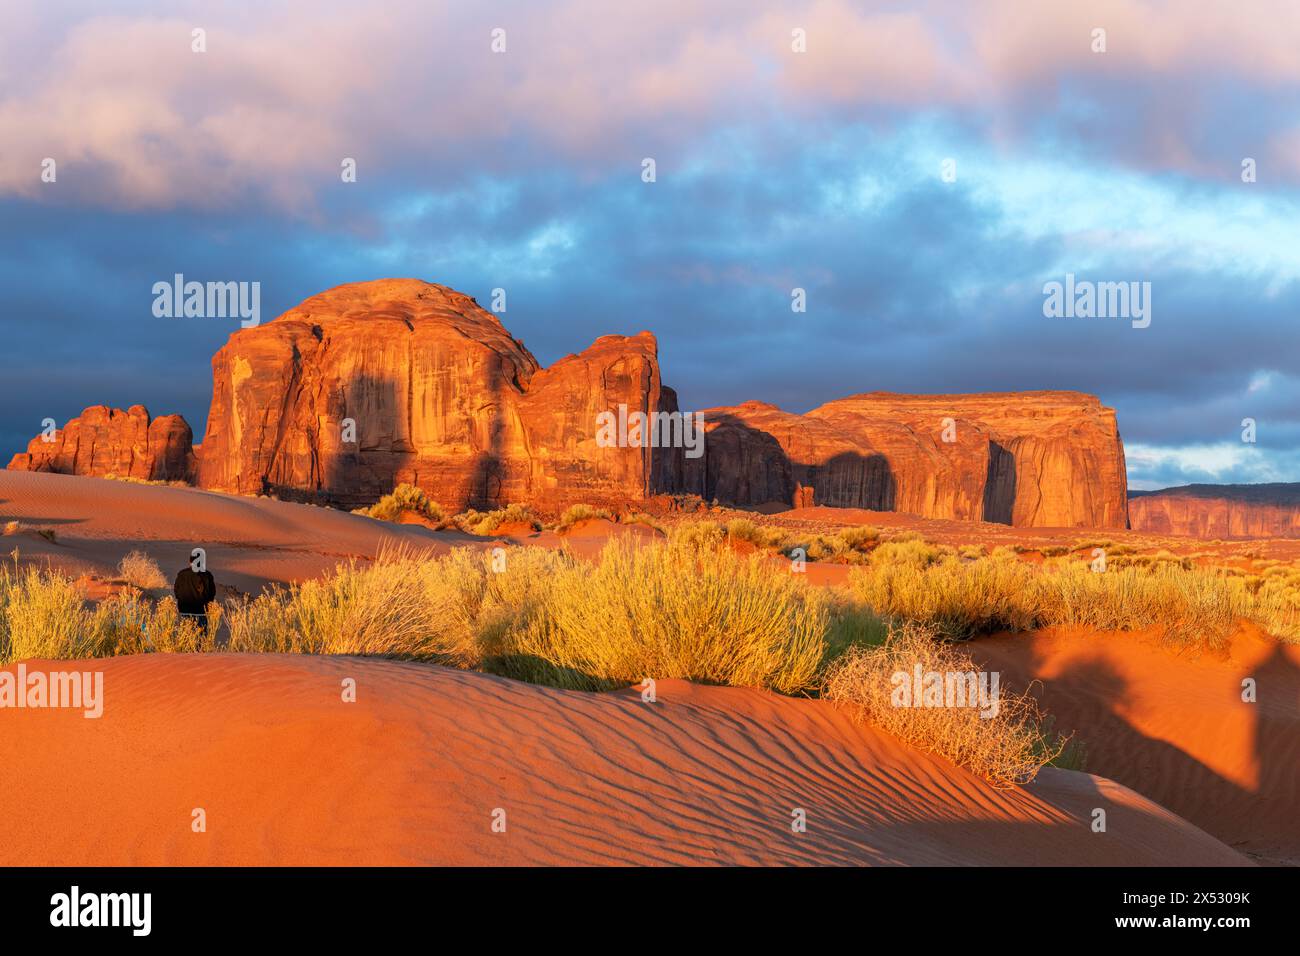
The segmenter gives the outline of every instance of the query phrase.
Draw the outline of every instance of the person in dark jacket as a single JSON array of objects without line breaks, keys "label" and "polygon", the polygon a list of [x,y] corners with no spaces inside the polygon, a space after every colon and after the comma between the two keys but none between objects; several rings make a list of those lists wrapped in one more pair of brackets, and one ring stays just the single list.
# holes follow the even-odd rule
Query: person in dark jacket
[{"label": "person in dark jacket", "polygon": [[196,571],[190,566],[185,566],[177,575],[174,586],[174,591],[180,613],[195,620],[202,629],[207,630],[207,605],[216,599],[216,587],[213,575],[208,570]]}]

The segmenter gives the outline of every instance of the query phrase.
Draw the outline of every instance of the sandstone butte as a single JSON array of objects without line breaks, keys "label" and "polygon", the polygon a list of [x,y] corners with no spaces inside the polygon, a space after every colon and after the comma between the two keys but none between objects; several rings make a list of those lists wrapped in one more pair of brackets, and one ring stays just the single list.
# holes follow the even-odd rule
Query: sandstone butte
[{"label": "sandstone butte", "polygon": [[27,453],[16,454],[8,465],[8,469],[148,480],[194,481],[196,472],[191,428],[181,415],[167,415],[152,419],[144,406],[134,405],[125,411],[101,406],[90,407],[53,434],[49,441],[41,434],[29,441]]},{"label": "sandstone butte", "polygon": [[[600,447],[597,414],[626,405],[629,412],[676,412],[677,396],[662,382],[653,334],[609,335],[543,369],[530,352],[470,296],[412,278],[341,285],[306,300],[269,323],[235,332],[213,359],[213,398],[194,480],[203,488],[238,493],[267,493],[352,507],[370,503],[402,481],[417,485],[449,510],[525,502],[550,510],[569,503],[620,504],[658,494],[692,494],[738,506],[810,504],[904,511],[928,517],[995,521],[1022,526],[1126,527],[1128,500],[1123,448],[1113,410],[1083,393],[1050,391],[964,395],[863,394],[833,401],[800,416],[759,401],[705,411],[704,455],[688,459],[680,448]],[[177,415],[153,420],[138,405],[127,412],[91,408],[61,432],[60,453],[47,454],[37,441],[9,467],[77,473],[168,477],[194,468],[188,428]],[[131,428],[95,430],[87,447],[86,424],[127,416]]]},{"label": "sandstone butte", "polygon": [[1300,483],[1263,483],[1250,485],[1191,485],[1150,492],[1133,492],[1130,499],[1130,513],[1133,529],[1151,533],[1187,535],[1205,538],[1275,537],[1300,538]]}]

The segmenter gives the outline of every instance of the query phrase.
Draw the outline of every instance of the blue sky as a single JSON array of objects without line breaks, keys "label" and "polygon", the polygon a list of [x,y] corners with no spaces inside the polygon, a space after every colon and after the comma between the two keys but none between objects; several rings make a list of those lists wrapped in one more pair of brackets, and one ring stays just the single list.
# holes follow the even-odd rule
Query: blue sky
[{"label": "blue sky", "polygon": [[[264,320],[331,285],[392,275],[426,278],[488,300],[497,286],[508,294],[503,323],[546,364],[604,334],[649,329],[659,337],[664,377],[690,409],[764,398],[796,412],[859,390],[932,392],[1058,388],[1091,391],[1118,410],[1134,488],[1195,482],[1300,481],[1300,234],[1300,17],[1289,4],[1258,3],[1245,18],[1233,4],[1099,3],[855,3],[666,3],[611,16],[603,3],[397,3],[383,16],[351,4],[197,5],[53,3],[41,13],[4,2],[0,56],[1,452],[19,451],[47,416],[62,422],[93,402],[183,413],[201,435],[210,393],[210,357],[236,327],[234,320],[154,318],[151,285],[172,278],[260,281]],[[1152,325],[1136,330],[1124,319],[1045,318],[1042,285],[1065,277],[1152,283]],[[807,289],[807,313],[790,312],[791,288]],[[358,182],[340,181],[342,158],[357,159]],[[57,160],[57,182],[40,182],[43,158]],[[1255,445],[1240,441],[1245,417],[1258,421]],[[657,182],[641,181],[642,158],[656,159]],[[491,29],[506,30],[506,52],[490,51]],[[1243,158],[1256,160],[1257,182],[1241,181]],[[206,53],[192,51],[192,29],[206,30]],[[807,53],[791,50],[793,30],[805,30]],[[1096,27],[1106,29],[1106,53],[1091,50]],[[955,160],[955,182],[940,176],[943,160]]]}]

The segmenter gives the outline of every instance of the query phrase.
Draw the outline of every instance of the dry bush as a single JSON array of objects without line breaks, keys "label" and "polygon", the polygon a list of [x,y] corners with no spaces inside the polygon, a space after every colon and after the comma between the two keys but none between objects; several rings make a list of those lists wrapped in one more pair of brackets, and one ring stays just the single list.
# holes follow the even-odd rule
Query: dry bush
[{"label": "dry bush", "polygon": [[608,510],[587,504],[579,503],[568,507],[561,516],[555,530],[560,533],[566,532],[580,522],[590,520],[612,520],[613,516]]},{"label": "dry bush", "polygon": [[1015,694],[999,686],[997,714],[985,718],[976,706],[896,706],[894,675],[902,673],[910,683],[915,666],[939,674],[980,672],[968,654],[919,625],[907,624],[892,629],[884,643],[876,647],[853,647],[830,667],[824,682],[823,696],[916,748],[945,757],[979,775],[1000,789],[1027,782],[1064,750],[1064,743],[1050,738],[1035,700],[1027,694]]},{"label": "dry bush", "polygon": [[114,656],[157,651],[178,652],[211,651],[214,647],[222,611],[215,605],[209,613],[206,632],[194,620],[181,617],[172,596],[154,603],[132,586],[92,607],[75,583],[60,572],[30,568],[18,571],[0,567],[0,664],[27,659],[72,659]]},{"label": "dry bush", "polygon": [[397,521],[403,514],[412,513],[440,525],[444,522],[444,514],[441,508],[434,502],[418,487],[408,483],[403,483],[396,486],[390,494],[384,496],[375,504],[368,508],[355,509],[352,513],[390,522]]},{"label": "dry bush", "polygon": [[842,528],[836,535],[848,550],[869,551],[880,542],[882,530],[873,526],[862,525]]},{"label": "dry bush", "polygon": [[657,531],[666,536],[668,532],[667,528],[653,516],[644,512],[633,512],[623,516],[621,520],[623,524],[637,524],[645,526]]},{"label": "dry bush", "polygon": [[670,542],[690,549],[701,550],[715,549],[725,541],[726,532],[718,523],[710,520],[683,521],[671,529]]},{"label": "dry bush", "polygon": [[94,657],[97,645],[89,629],[90,616],[83,594],[67,576],[55,571],[41,571],[32,566],[20,571],[0,567],[0,664],[32,658],[47,659]]},{"label": "dry bush", "polygon": [[119,578],[127,583],[143,590],[166,587],[168,580],[156,562],[150,557],[138,550],[131,550],[119,563],[117,570]]},{"label": "dry bush", "polygon": [[684,544],[641,546],[619,539],[608,543],[598,563],[576,561],[566,553],[533,548],[510,548],[499,571],[492,555],[460,549],[434,561],[389,554],[370,567],[344,566],[328,578],[270,592],[229,607],[230,650],[379,655],[439,660],[557,686],[596,689],[633,684],[647,676],[766,687],[789,694],[814,687],[834,607],[831,595],[789,575],[775,575],[760,556],[741,557],[724,548],[701,549]]},{"label": "dry bush", "polygon": [[434,660],[460,667],[478,667],[486,654],[493,653],[504,632],[529,617],[551,578],[574,560],[566,553],[533,548],[506,548],[502,563],[491,553],[457,549],[437,560],[403,551],[387,552],[371,566],[344,565],[328,577],[266,592],[256,598],[231,603],[227,609],[231,651],[372,655]]},{"label": "dry bush", "polygon": [[689,679],[709,683],[764,687],[783,693],[795,693],[813,686],[822,660],[831,609],[830,596],[792,575],[774,573],[762,555],[739,556],[729,548],[697,548],[691,544],[639,547],[617,539],[606,546],[598,563],[577,562],[555,575],[547,584],[541,613],[509,637],[511,661],[499,661],[495,669],[503,673],[558,685],[592,689],[627,685],[648,677]]},{"label": "dry bush", "polygon": [[479,512],[472,509],[455,517],[454,521],[463,530],[469,533],[482,536],[490,535],[504,524],[527,524],[534,530],[541,530],[542,526],[526,505],[512,504],[504,508],[486,512]]},{"label": "dry bush", "polygon": [[938,559],[923,543],[909,542],[903,545],[886,544],[874,551],[868,567],[851,571],[850,586],[861,601],[881,615],[926,625],[945,638],[962,639],[994,631],[1031,629],[1038,621],[1031,584],[1037,571],[1023,562],[987,559],[968,562]]},{"label": "dry bush", "polygon": [[1148,566],[1113,567],[1095,574],[1088,563],[1075,561],[1043,567],[992,557],[965,563],[942,558],[928,565],[925,551],[885,551],[886,545],[876,550],[867,568],[855,569],[849,580],[855,595],[881,615],[931,626],[942,636],[957,639],[1000,630],[1024,630],[1057,625],[1079,625],[1101,630],[1131,630],[1160,629],[1165,639],[1181,645],[1219,647],[1229,638],[1237,618],[1251,619],[1276,636],[1294,640],[1300,636],[1300,596],[1282,587],[1252,592],[1245,581],[1212,569],[1186,568],[1177,563],[1159,563]]},{"label": "dry bush", "polygon": [[57,542],[57,534],[53,528],[40,528],[28,525],[18,520],[9,520],[5,525],[2,533],[6,536],[11,536],[29,532],[37,535],[52,543]]}]

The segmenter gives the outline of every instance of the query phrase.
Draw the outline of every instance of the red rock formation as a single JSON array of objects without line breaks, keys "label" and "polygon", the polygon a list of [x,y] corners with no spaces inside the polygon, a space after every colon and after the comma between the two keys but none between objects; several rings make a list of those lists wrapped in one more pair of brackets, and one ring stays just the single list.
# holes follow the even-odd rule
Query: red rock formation
[{"label": "red rock formation", "polygon": [[797,489],[812,489],[817,504],[912,513],[928,517],[987,520],[1034,527],[1126,527],[1126,473],[1114,412],[1094,397],[1072,392],[1025,392],[943,396],[870,393],[834,401],[799,416],[757,401],[705,412],[708,434],[703,460],[685,462],[685,490],[732,504],[755,505],[795,499]]},{"label": "red rock formation", "polygon": [[204,488],[245,493],[302,493],[349,505],[371,502],[403,481],[418,485],[443,506],[458,510],[517,501],[551,506],[572,502],[639,498],[650,492],[652,449],[598,446],[596,414],[620,407],[652,413],[676,397],[661,394],[655,338],[647,331],[633,337],[605,336],[579,355],[571,355],[542,371],[534,357],[473,299],[448,288],[415,280],[383,280],[342,286],[313,297],[268,324],[235,333],[213,360],[214,387],[199,478]]},{"label": "red rock formation", "polygon": [[1135,530],[1158,534],[1186,535],[1204,538],[1300,537],[1300,483],[1269,483],[1249,485],[1192,485],[1151,492],[1132,492],[1129,504],[1131,526]]},{"label": "red rock formation", "polygon": [[184,417],[168,414],[152,420],[145,406],[135,405],[125,411],[101,406],[90,406],[55,434],[49,443],[40,435],[30,441],[26,453],[15,455],[8,465],[8,469],[105,477],[109,476],[156,480],[192,481],[195,473],[195,458],[192,447],[192,432]]},{"label": "red rock formation", "polygon": [[[601,413],[675,413],[677,395],[661,383],[654,336],[606,336],[546,369],[491,315],[462,293],[418,280],[394,279],[341,286],[308,299],[270,323],[236,332],[213,359],[213,396],[196,476],[205,488],[238,493],[274,493],[352,506],[371,503],[403,481],[417,485],[450,510],[524,501],[549,510],[568,503],[617,504],[657,494],[697,496],[734,505],[809,504],[903,511],[930,517],[991,520],[1026,526],[1125,527],[1128,519],[1124,457],[1113,410],[1078,392],[1036,392],[949,396],[872,393],[843,398],[799,416],[760,401],[705,412],[707,436],[702,457],[689,457],[682,448],[607,446],[599,440]],[[152,421],[138,405],[126,412],[90,408],[49,446],[37,439],[10,468],[184,479],[195,472],[189,427],[176,415]]]}]

